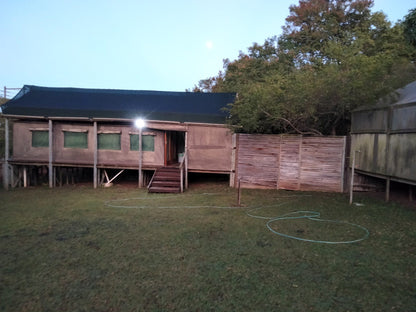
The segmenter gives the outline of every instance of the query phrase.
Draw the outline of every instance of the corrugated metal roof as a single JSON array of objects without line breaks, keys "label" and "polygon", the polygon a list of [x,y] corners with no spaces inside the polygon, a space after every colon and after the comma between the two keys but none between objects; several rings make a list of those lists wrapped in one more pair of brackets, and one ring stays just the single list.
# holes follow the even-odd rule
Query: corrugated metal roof
[{"label": "corrugated metal roof", "polygon": [[56,88],[25,85],[15,97],[2,106],[3,115],[47,117],[71,117],[129,119],[140,117],[150,120],[211,123],[224,124],[228,114],[222,109],[235,101],[235,93],[205,93],[150,91],[72,88]]}]

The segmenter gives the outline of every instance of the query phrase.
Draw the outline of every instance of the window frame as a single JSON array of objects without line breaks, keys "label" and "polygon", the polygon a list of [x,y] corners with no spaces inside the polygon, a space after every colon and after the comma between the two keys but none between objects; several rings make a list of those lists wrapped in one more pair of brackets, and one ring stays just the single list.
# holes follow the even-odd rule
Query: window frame
[{"label": "window frame", "polygon": [[[89,147],[88,132],[88,130],[84,130],[70,129],[67,130],[65,129],[62,130],[63,134],[63,146],[64,148],[73,149],[88,149]],[[75,138],[69,138],[68,139],[67,134],[71,134],[75,137],[76,135],[80,136],[81,135],[85,136],[85,139],[82,145],[76,144],[72,141]]]},{"label": "window frame", "polygon": [[[97,134],[97,150],[106,150],[117,151],[121,151],[121,131],[99,131]],[[103,138],[108,135],[108,136],[113,135],[117,135],[118,139],[118,144],[116,148],[110,147],[109,146],[103,147],[101,146],[100,148],[100,137]]]},{"label": "window frame", "polygon": [[[143,133],[142,136],[142,152],[154,152],[155,150],[155,140],[156,134],[152,133]],[[129,132],[130,146],[130,151],[139,151],[139,146],[138,142],[139,138],[138,138],[140,134],[135,132],[131,132],[130,134]],[[136,141],[132,139],[137,136],[137,143],[133,141]],[[146,142],[146,141],[151,138],[151,142]]]},{"label": "window frame", "polygon": [[[46,129],[41,128],[37,129],[30,129],[31,133],[31,147],[34,148],[49,148],[49,129]],[[41,133],[44,135],[46,132],[47,140],[47,145],[44,144],[40,145],[34,145],[34,136],[36,136],[36,134],[40,134]],[[44,140],[45,141],[43,137],[43,140],[41,140],[42,141]]]}]

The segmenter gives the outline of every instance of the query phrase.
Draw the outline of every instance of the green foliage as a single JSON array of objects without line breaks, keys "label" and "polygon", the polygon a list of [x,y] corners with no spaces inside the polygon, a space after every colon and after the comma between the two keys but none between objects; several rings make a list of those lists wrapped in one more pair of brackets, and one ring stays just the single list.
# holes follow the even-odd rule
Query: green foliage
[{"label": "green foliage", "polygon": [[284,133],[288,132],[320,134],[347,134],[350,126],[350,112],[363,105],[372,105],[381,97],[415,79],[416,71],[413,60],[416,54],[416,49],[405,40],[405,27],[399,23],[393,27],[382,12],[371,13],[372,0],[330,0],[308,0],[292,6],[281,36],[267,39],[263,45],[255,44],[249,48],[247,54],[241,53],[236,61],[224,60],[224,72],[220,72],[218,76],[201,81],[197,91],[225,92],[238,92],[238,97],[234,105],[228,108],[231,114],[230,123],[237,131],[255,133]]},{"label": "green foliage", "polygon": [[408,15],[406,15],[404,21],[403,20],[404,34],[406,39],[411,45],[416,46],[416,9],[413,9],[409,11]]}]

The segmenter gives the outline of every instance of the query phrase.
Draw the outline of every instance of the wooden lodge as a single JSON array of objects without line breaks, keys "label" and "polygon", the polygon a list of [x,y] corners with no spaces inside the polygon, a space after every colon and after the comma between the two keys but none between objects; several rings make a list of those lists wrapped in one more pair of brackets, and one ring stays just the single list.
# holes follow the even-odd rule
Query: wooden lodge
[{"label": "wooden lodge", "polygon": [[[177,167],[180,183],[178,191],[187,186],[188,172],[231,174],[231,151],[232,135],[225,125],[226,113],[221,109],[234,101],[235,94],[143,91],[83,89],[71,88],[50,88],[34,86],[24,86],[18,95],[2,106],[2,113],[6,120],[6,148],[4,178],[5,188],[17,186],[19,182],[26,186],[36,179],[34,172],[47,171],[50,188],[54,186],[80,168],[92,168],[94,188],[101,183],[109,183],[113,178],[106,173],[111,169],[117,169],[118,175],[123,170],[138,170],[138,185],[148,184],[155,171],[164,167]],[[139,117],[146,121],[142,129],[135,126],[135,122]],[[13,141],[13,153],[9,155],[9,135]],[[9,123],[12,119],[12,137]]]}]

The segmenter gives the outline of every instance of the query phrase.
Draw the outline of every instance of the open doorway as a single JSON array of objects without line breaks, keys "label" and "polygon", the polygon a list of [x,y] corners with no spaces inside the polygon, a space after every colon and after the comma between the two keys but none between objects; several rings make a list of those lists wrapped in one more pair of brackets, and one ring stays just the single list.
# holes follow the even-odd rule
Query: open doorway
[{"label": "open doorway", "polygon": [[179,131],[165,131],[165,166],[175,165],[181,161],[185,151],[185,132]]}]

